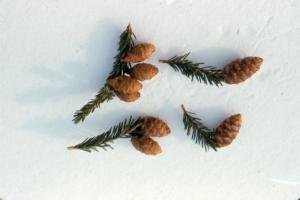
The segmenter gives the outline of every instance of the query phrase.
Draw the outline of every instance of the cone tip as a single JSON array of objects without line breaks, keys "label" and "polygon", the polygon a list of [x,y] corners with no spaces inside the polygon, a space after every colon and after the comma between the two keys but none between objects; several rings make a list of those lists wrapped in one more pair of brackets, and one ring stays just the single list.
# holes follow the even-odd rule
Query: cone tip
[{"label": "cone tip", "polygon": [[235,118],[241,120],[242,119],[242,115],[239,113],[234,115],[230,116],[233,118]]},{"label": "cone tip", "polygon": [[251,57],[256,60],[254,61],[261,64],[263,62],[263,58],[257,56]]},{"label": "cone tip", "polygon": [[[256,62],[258,63],[262,63],[264,61],[263,58],[257,56],[254,56],[252,58],[255,59]],[[251,58],[251,57],[250,58]]]}]

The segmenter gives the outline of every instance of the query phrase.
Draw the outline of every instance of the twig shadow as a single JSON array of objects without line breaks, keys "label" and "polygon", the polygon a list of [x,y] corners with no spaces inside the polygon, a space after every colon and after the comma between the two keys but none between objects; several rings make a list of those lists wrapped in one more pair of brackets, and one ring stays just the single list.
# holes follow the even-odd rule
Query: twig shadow
[{"label": "twig shadow", "polygon": [[230,115],[232,114],[230,113],[228,113],[223,107],[219,106],[215,106],[213,107],[197,108],[192,111],[193,112],[198,116],[207,127],[211,129],[215,129],[220,123]]},{"label": "twig shadow", "polygon": [[179,48],[180,47],[171,47],[166,50],[162,50],[158,48],[156,51],[156,55],[157,55],[156,57],[158,58],[157,62],[158,62],[160,58],[161,59],[165,60],[169,59],[174,56],[179,56],[189,52],[188,50],[184,50]]},{"label": "twig shadow", "polygon": [[[99,89],[104,83],[107,76],[111,70],[116,52],[117,43],[122,27],[117,26],[112,20],[107,19],[98,23],[95,29],[84,46],[86,50],[86,58],[84,62],[68,61],[57,71],[47,67],[41,66],[37,66],[33,68],[32,74],[54,84],[49,84],[49,86],[38,86],[33,89],[16,95],[16,99],[18,103],[24,106],[33,106],[37,108],[33,110],[38,112],[38,106],[43,105],[48,105],[55,108],[57,101],[62,100],[67,97],[72,98],[75,96],[79,96],[89,91],[96,94]],[[88,129],[80,128],[73,124],[70,113],[65,110],[62,110],[52,114],[51,118],[42,118],[40,113],[36,114],[31,118],[24,120],[24,122],[19,128],[26,131],[27,130],[36,132],[40,134],[51,135],[51,137],[66,138],[80,138],[99,134],[100,125],[95,131],[88,131]],[[91,132],[88,136],[85,132]],[[87,102],[91,97],[87,97]]]},{"label": "twig shadow", "polygon": [[203,62],[207,65],[211,65],[216,67],[219,69],[223,69],[225,65],[238,58],[242,56],[241,54],[236,51],[235,50],[222,47],[209,47],[211,48],[207,48],[194,51],[191,53],[190,58],[198,62]]},{"label": "twig shadow", "polygon": [[35,66],[32,71],[33,75],[48,81],[53,84],[46,87],[43,86],[35,88],[17,96],[17,101],[23,104],[33,104],[42,103],[46,101],[50,101],[62,99],[68,95],[78,94],[89,91],[97,91],[104,82],[106,77],[110,71],[113,62],[113,58],[116,53],[116,47],[120,31],[120,28],[113,23],[112,20],[107,19],[103,21],[99,22],[84,48],[86,49],[86,58],[84,62],[70,61],[66,61],[59,71],[43,66]]},{"label": "twig shadow", "polygon": [[[32,105],[37,106],[46,102],[50,103],[51,106],[55,107],[55,101],[64,99],[67,95],[70,97],[91,91],[96,93],[103,84],[109,72],[113,63],[113,58],[116,53],[117,43],[121,28],[115,25],[116,24],[110,19],[99,22],[95,30],[91,35],[86,45],[86,58],[85,62],[68,61],[61,68],[61,70],[57,71],[46,67],[38,66],[33,69],[32,73],[40,78],[53,82],[53,85],[45,87],[44,86],[38,87],[22,94],[17,95],[17,102],[24,105]],[[30,130],[60,138],[74,138],[78,139],[96,135],[109,128],[117,122],[122,120],[128,117],[128,110],[115,110],[111,108],[118,115],[101,116],[98,120],[86,121],[84,125],[93,131],[83,130],[72,124],[70,117],[60,117],[68,115],[62,112],[57,114],[51,119],[45,119],[38,117],[25,121],[21,129]],[[197,61],[203,61],[210,65],[219,66],[223,66],[240,55],[231,50],[222,48],[210,48],[192,52],[191,59]],[[211,107],[207,108],[192,109],[200,117],[207,126],[213,128],[228,115],[221,107]],[[170,118],[169,124],[183,124],[180,120],[182,115],[180,110],[170,105],[164,107],[163,115],[168,116],[179,116]],[[158,51],[158,55],[167,59],[172,56],[182,53],[178,49],[172,48],[168,53]],[[142,115],[146,115],[146,113],[135,112],[134,116]],[[173,128],[176,132],[180,127],[180,125]],[[110,104],[115,103],[112,100]]]}]

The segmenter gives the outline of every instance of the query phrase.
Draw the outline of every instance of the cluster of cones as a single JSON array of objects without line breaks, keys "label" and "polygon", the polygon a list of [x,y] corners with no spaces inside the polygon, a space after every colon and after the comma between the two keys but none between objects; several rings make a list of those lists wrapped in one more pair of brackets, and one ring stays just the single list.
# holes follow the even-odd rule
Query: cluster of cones
[{"label": "cluster of cones", "polygon": [[[140,96],[139,92],[142,88],[140,81],[149,80],[153,78],[158,72],[158,68],[151,64],[145,63],[139,63],[130,69],[129,76],[120,76],[107,80],[108,85],[113,88],[119,98],[124,101],[129,102],[137,100]],[[131,136],[131,144],[139,151],[148,155],[156,155],[162,152],[160,145],[151,137],[161,137],[169,135],[171,131],[167,124],[161,119],[153,117],[144,117],[142,123],[141,129],[142,135]],[[264,59],[257,57],[244,57],[246,58],[237,59],[226,65],[223,71],[224,78],[224,82],[228,84],[238,84],[248,79],[257,71],[258,71]],[[224,147],[232,143],[232,142],[236,137],[241,126],[242,119],[241,114],[237,114],[231,116],[226,119],[217,127],[213,136],[213,139],[217,147]],[[141,62],[150,57],[155,50],[155,46],[148,43],[143,43],[135,46],[121,61],[134,63]]]},{"label": "cluster of cones", "polygon": [[[117,76],[113,78],[107,79],[106,83],[122,101],[129,102],[135,101],[141,97],[140,91],[143,87],[141,81],[149,80],[153,78],[159,71],[157,67],[151,64],[142,62],[151,57],[157,48],[152,44],[148,43],[141,43],[130,49],[119,61],[124,63],[137,63],[133,67],[129,64],[129,68],[125,70],[124,75]],[[169,135],[171,131],[168,125],[162,120],[158,118],[148,116],[141,119],[141,125],[137,127],[130,135],[132,145],[139,151],[148,155],[156,155],[162,152],[162,150],[158,142],[153,139],[153,137],[163,137]],[[260,69],[263,59],[258,57],[245,57],[233,61],[225,66],[223,70],[217,70],[222,73],[217,78],[219,82],[224,82],[228,84],[238,84],[248,79]],[[229,145],[236,137],[240,129],[242,121],[241,113],[229,117],[222,122],[214,131],[212,138],[217,147],[223,147]],[[201,69],[197,67],[200,64],[196,64],[196,70],[191,61],[183,60],[181,68],[177,64],[176,70],[184,72],[186,76],[188,70],[195,72],[200,69],[200,71],[204,73],[208,71],[205,67]],[[81,113],[85,114],[85,108]],[[163,60],[160,60],[160,62],[167,63]],[[70,147],[69,149],[74,149],[74,147]],[[203,77],[203,73],[199,76]],[[99,105],[95,103],[91,105]],[[192,73],[192,78],[195,76]]]},{"label": "cluster of cones", "polygon": [[139,151],[147,155],[156,155],[162,152],[161,148],[158,142],[151,138],[154,137],[163,137],[168,135],[172,132],[171,131],[168,125],[162,120],[161,119],[149,116],[150,117],[143,117],[141,123],[143,124],[139,127],[141,134],[133,135],[131,137],[131,142],[134,147]]},{"label": "cluster of cones", "polygon": [[[137,100],[140,96],[140,91],[143,87],[140,81],[149,80],[153,78],[159,71],[157,67],[151,64],[145,63],[140,63],[137,62],[142,62],[150,57],[155,52],[155,46],[148,43],[144,43],[135,45],[125,57],[120,60],[123,62],[127,62],[138,63],[130,69],[129,76],[120,76],[107,80],[107,84],[112,87],[120,99],[126,102],[131,102]],[[144,117],[141,128],[142,134],[143,135],[131,136],[131,142],[136,149],[141,152],[148,155],[156,155],[162,152],[160,145],[151,137],[162,137],[170,134],[170,129],[166,123],[159,118],[151,117]],[[245,57],[233,61],[225,66],[223,72],[224,78],[224,82],[228,84],[238,84],[248,79],[257,71],[258,71],[264,59],[257,57]],[[240,113],[229,117],[222,122],[216,129],[213,139],[218,147],[223,147],[229,145],[236,137],[241,126],[242,118]]]},{"label": "cluster of cones", "polygon": [[[134,147],[139,151],[147,155],[154,155],[161,154],[162,150],[158,142],[151,137],[163,137],[169,135],[171,131],[168,125],[162,120],[158,118],[152,117],[143,117],[142,120],[142,124],[140,128],[142,134],[134,136],[133,134],[131,137],[131,142]],[[237,114],[229,117],[222,122],[217,128],[213,138],[218,148],[224,147],[232,143],[232,142],[236,137],[239,131],[241,126],[242,120],[241,114]]]},{"label": "cluster of cones", "polygon": [[[153,78],[159,71],[157,67],[151,64],[147,63],[138,63],[131,68],[128,75],[118,76],[114,78],[107,80],[107,84],[113,89],[120,100],[127,102],[132,102],[136,100],[140,97],[140,91],[144,85],[139,81],[149,80]],[[225,66],[224,71],[223,69],[224,82],[228,84],[237,84],[243,82],[251,77],[255,72],[259,70],[262,63],[263,59],[259,57],[245,57],[240,59],[235,60]],[[134,63],[143,61],[150,57],[155,50],[155,46],[151,44],[147,43],[143,43],[135,46],[121,61],[126,62],[130,62]]]},{"label": "cluster of cones", "polygon": [[143,43],[133,47],[124,58],[121,59],[122,62],[126,62],[138,63],[131,68],[130,69],[129,76],[126,75],[120,76],[107,80],[107,84],[113,89],[120,100],[127,102],[132,102],[136,100],[140,97],[140,91],[143,87],[140,81],[149,80],[153,78],[159,71],[157,67],[151,64],[145,63],[139,63],[147,59],[153,54],[155,50],[155,46],[151,44],[147,43]]}]

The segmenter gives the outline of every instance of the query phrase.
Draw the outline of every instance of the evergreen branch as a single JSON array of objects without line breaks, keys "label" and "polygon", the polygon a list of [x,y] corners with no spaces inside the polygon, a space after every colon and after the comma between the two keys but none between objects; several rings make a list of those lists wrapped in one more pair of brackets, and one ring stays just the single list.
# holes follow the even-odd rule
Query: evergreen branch
[{"label": "evergreen branch", "polygon": [[186,58],[191,54],[187,53],[185,54],[181,56],[175,56],[171,58],[168,60],[159,60],[159,62],[169,64],[175,71],[179,71],[184,75],[188,77],[193,81],[195,77],[195,79],[200,82],[204,82],[206,84],[215,85],[219,87],[219,85],[222,85],[223,77],[223,71],[218,69],[215,68],[217,67],[210,66],[202,67],[198,67],[203,64],[205,63],[194,63]]},{"label": "evergreen branch", "polygon": [[133,32],[132,31],[131,25],[129,24],[126,29],[120,36],[118,51],[118,54],[114,57],[115,59],[115,61],[113,65],[113,69],[108,78],[109,79],[122,75],[123,75],[128,72],[131,66],[130,63],[122,62],[121,63],[121,58],[127,55],[127,54],[134,45],[134,38],[136,38]]},{"label": "evergreen branch", "polygon": [[71,146],[67,148],[70,150],[79,149],[84,151],[91,152],[92,150],[97,151],[99,150],[96,148],[101,148],[105,150],[108,148],[114,149],[113,148],[110,143],[111,143],[116,139],[121,138],[125,138],[130,137],[131,133],[133,133],[142,125],[141,120],[141,118],[138,118],[135,120],[130,116],[128,120],[126,119],[118,124],[114,126],[107,131],[97,136],[89,138],[87,138],[82,142],[74,146]]},{"label": "evergreen branch", "polygon": [[192,140],[194,140],[196,144],[201,144],[201,145],[205,150],[206,152],[210,148],[215,149],[213,150],[217,151],[216,147],[216,143],[214,141],[213,137],[215,133],[215,131],[211,130],[202,124],[201,119],[197,118],[194,113],[187,111],[183,105],[181,105],[181,107],[183,111],[183,117],[184,129],[187,130],[187,136],[191,135]]},{"label": "evergreen branch", "polygon": [[[125,63],[120,61],[121,58],[126,55],[129,50],[134,46],[134,41],[132,39],[136,37],[132,31],[130,23],[126,29],[120,36],[119,46],[118,49],[118,53],[115,57],[115,61],[113,65],[113,69],[108,78],[108,79],[113,78],[120,75],[123,75],[130,70],[130,63]],[[112,100],[115,95],[114,91],[108,86],[105,84],[99,91],[95,98],[91,100],[79,110],[74,113],[73,118],[73,122],[76,123],[83,122],[85,118],[97,108],[100,107],[100,104],[106,101],[107,102],[111,100]]]},{"label": "evergreen branch", "polygon": [[79,110],[76,111],[73,116],[73,122],[77,124],[78,123],[81,121],[82,123],[85,119],[85,118],[97,108],[100,107],[101,104],[106,101],[107,102],[111,100],[112,100],[115,95],[115,93],[109,86],[105,84],[99,91],[98,94]]}]

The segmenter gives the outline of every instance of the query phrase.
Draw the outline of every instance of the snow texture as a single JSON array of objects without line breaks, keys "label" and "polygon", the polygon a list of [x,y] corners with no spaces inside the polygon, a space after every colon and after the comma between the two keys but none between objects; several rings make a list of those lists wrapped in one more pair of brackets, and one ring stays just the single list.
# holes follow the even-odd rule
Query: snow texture
[{"label": "snow texture", "polygon": [[[1,0],[0,7],[0,199],[5,200],[93,200],[97,199],[108,200],[200,200],[254,200],[295,200],[300,198],[300,155],[299,151],[300,135],[300,83],[300,0],[255,0],[249,1],[227,0],[220,1],[202,0],[101,0],[29,0],[25,1]],[[119,35],[130,21],[139,42],[152,42],[158,49],[149,62],[159,65],[160,73],[153,80],[144,82],[141,100],[128,104],[116,99],[104,105],[89,117],[84,124],[76,125],[72,123],[72,113],[93,97],[104,82],[111,69]],[[128,139],[114,142],[115,150],[90,154],[79,151],[67,151],[66,147],[100,133],[130,115],[153,115],[166,120],[172,129],[172,136],[158,139],[164,153],[156,157],[145,156],[133,149]],[[248,81],[238,85],[228,85],[218,88],[191,81],[164,64],[159,64],[157,60],[188,52],[192,52],[190,58],[195,61],[202,61],[221,68],[231,60],[244,56],[259,56],[264,58],[264,63],[260,71]],[[242,113],[243,123],[240,133],[232,145],[217,152],[206,152],[185,135],[182,122],[181,103],[194,112],[211,128],[215,127],[230,114]]]}]

